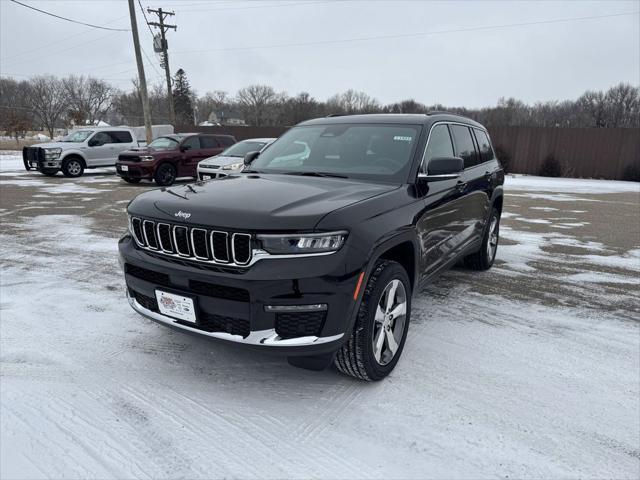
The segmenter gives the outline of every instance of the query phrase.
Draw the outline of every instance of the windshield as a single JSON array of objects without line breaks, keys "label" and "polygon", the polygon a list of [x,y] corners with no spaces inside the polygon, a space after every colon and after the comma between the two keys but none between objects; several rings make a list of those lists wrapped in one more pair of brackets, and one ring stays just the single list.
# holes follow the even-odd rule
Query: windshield
[{"label": "windshield", "polygon": [[246,141],[242,141],[235,144],[228,148],[220,154],[221,156],[240,157],[244,157],[247,153],[255,151],[261,151],[266,144],[266,142]]},{"label": "windshield", "polygon": [[148,144],[148,147],[158,150],[173,150],[178,148],[178,141],[172,138],[168,137],[160,137]]},{"label": "windshield", "polygon": [[331,125],[304,126],[291,129],[276,141],[252,163],[250,169],[266,173],[311,174],[324,174],[397,183],[402,183],[406,181],[421,128],[416,125],[335,124]]},{"label": "windshield", "polygon": [[71,133],[62,139],[63,142],[67,142],[80,143],[84,142],[93,132],[92,130],[78,130]]}]

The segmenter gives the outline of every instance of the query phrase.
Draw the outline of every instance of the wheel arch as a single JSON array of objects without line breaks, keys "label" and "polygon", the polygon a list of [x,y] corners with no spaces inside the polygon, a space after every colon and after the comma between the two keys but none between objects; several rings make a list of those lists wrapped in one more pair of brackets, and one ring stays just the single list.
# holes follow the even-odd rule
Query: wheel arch
[{"label": "wheel arch", "polygon": [[75,158],[79,159],[82,163],[84,168],[86,169],[87,167],[86,159],[80,153],[76,152],[69,152],[61,159],[61,163],[65,161],[70,159]]},{"label": "wheel arch", "polygon": [[[418,283],[420,252],[418,240],[414,232],[407,231],[388,239],[376,246],[373,250],[368,263],[370,271],[379,259],[394,260],[404,267],[411,282],[412,292]],[[371,272],[367,270],[367,279]]]}]

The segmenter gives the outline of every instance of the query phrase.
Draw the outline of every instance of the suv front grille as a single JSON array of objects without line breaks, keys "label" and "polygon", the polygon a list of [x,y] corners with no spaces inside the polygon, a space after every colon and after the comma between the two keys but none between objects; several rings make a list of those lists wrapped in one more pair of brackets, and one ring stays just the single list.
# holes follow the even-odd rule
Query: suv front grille
[{"label": "suv front grille", "polygon": [[162,223],[136,217],[131,217],[131,231],[136,242],[141,248],[159,253],[208,263],[235,266],[248,266],[252,259],[252,236],[245,233],[230,233],[222,231]]}]

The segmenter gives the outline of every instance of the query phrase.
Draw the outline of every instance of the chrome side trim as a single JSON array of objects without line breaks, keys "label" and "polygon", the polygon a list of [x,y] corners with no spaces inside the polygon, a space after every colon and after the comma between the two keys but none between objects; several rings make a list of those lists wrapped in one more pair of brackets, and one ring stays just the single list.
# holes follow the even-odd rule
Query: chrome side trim
[{"label": "chrome side trim", "polygon": [[[154,251],[158,251],[160,249],[157,247],[155,248],[151,246],[148,238],[147,233],[145,226],[147,223],[151,224],[152,228],[152,230],[155,234],[155,226],[153,221],[148,220],[144,220],[142,223],[142,229],[144,237],[146,244],[146,248],[150,248],[149,249]],[[159,245],[158,240],[156,237],[156,246],[158,246]]]},{"label": "chrome side trim", "polygon": [[244,338],[238,335],[234,335],[222,332],[208,332],[178,323],[173,319],[147,309],[143,307],[133,298],[127,293],[127,298],[131,307],[140,314],[156,322],[202,335],[238,343],[271,347],[311,346],[330,342],[338,340],[344,336],[344,333],[326,337],[309,336],[287,339],[283,339],[278,336],[274,329],[251,331],[248,337]]},{"label": "chrome side trim", "polygon": [[[192,249],[194,258],[201,260],[209,260],[208,253],[209,255],[209,242],[207,241],[208,235],[207,231],[205,229],[195,228],[191,228],[189,233],[190,239],[190,248]],[[194,237],[194,232],[198,231],[204,232],[205,236],[205,247],[207,250],[207,256],[205,257],[198,256],[196,252]]]},{"label": "chrome side trim", "polygon": [[158,222],[156,225],[156,233],[159,247],[162,252],[167,253],[173,253],[172,247],[170,244],[170,248],[166,249],[163,244],[162,241],[162,237],[160,234],[160,226],[164,226],[168,227],[170,236],[171,238],[171,225],[170,225],[166,223],[162,223]]}]

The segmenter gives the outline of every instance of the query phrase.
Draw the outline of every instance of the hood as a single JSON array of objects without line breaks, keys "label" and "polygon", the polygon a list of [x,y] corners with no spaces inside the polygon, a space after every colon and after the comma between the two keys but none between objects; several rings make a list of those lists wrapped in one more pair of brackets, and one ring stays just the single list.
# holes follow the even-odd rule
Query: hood
[{"label": "hood", "polygon": [[243,162],[243,157],[218,155],[211,157],[207,158],[198,163],[201,165],[205,164],[208,165],[214,165],[223,166],[236,163]]},{"label": "hood", "polygon": [[165,188],[144,193],[135,198],[129,205],[129,213],[165,221],[235,230],[269,230],[273,231],[312,230],[324,216],[333,211],[397,189],[397,185],[378,184],[346,179],[320,178],[270,174],[244,174],[211,181]]}]

